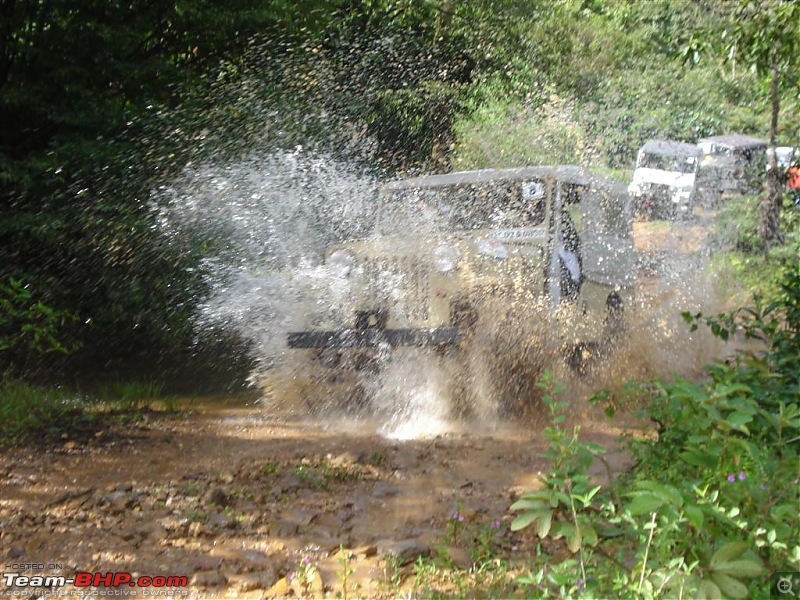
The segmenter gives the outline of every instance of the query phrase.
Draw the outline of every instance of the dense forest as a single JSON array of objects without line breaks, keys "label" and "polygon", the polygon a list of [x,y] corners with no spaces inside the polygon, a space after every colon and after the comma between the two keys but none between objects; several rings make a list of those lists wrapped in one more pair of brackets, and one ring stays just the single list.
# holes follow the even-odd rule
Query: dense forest
[{"label": "dense forest", "polygon": [[354,162],[378,176],[521,164],[578,163],[628,180],[638,146],[653,136],[693,141],[703,136],[731,132],[754,134],[786,146],[798,143],[798,8],[791,3],[669,0],[635,3],[598,0],[532,1],[377,0],[181,2],[139,2],[4,0],[0,4],[0,198],[3,214],[0,241],[0,353],[4,370],[22,374],[102,364],[157,369],[226,352],[235,361],[237,340],[222,335],[198,347],[189,317],[204,292],[199,260],[211,243],[202,239],[165,240],[153,224],[152,191],[193,163],[244,156],[255,147],[292,148],[298,145]]}]

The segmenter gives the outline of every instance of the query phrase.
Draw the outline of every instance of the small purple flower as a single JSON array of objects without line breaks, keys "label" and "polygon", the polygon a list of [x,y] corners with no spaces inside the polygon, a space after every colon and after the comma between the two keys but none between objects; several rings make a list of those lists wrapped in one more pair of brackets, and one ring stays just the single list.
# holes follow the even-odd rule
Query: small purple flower
[{"label": "small purple flower", "polygon": [[583,590],[585,586],[585,582],[582,578],[578,580],[577,579],[576,585],[579,590]]},{"label": "small purple flower", "polygon": [[310,557],[309,556],[305,556],[303,560],[303,561],[305,564],[309,564],[311,561]]},{"label": "small purple flower", "polygon": [[730,483],[734,483],[736,479],[735,475],[734,474],[730,474],[729,476],[728,474],[727,481]]},{"label": "small purple flower", "polygon": [[500,526],[500,520],[495,519],[497,520],[492,521],[490,525],[490,528],[494,530],[498,529]]},{"label": "small purple flower", "polygon": [[457,520],[459,522],[463,522],[464,518],[463,514],[462,514],[457,511],[455,511],[452,515],[453,520]]},{"label": "small purple flower", "polygon": [[292,572],[291,571],[287,576],[287,580],[291,582],[291,581],[295,578],[296,574],[293,570]]},{"label": "small purple flower", "polygon": [[746,475],[744,471],[740,471],[738,475],[738,479],[741,481],[745,480],[746,479]]}]

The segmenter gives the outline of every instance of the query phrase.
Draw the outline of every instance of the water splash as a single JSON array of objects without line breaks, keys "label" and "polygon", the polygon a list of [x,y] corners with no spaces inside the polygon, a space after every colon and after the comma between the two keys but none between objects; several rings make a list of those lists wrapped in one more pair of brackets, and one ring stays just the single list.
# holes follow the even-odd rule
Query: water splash
[{"label": "water splash", "polygon": [[[196,308],[197,330],[226,329],[247,340],[256,366],[250,381],[263,387],[266,410],[294,415],[339,414],[354,428],[371,421],[380,434],[398,440],[452,433],[464,426],[486,431],[498,426],[500,413],[538,416],[536,378],[544,367],[554,370],[558,379],[566,381],[577,406],[598,386],[612,386],[630,378],[694,373],[718,348],[699,333],[690,333],[680,318],[680,310],[699,310],[714,302],[702,268],[706,256],[696,248],[689,252],[679,239],[680,227],[671,228],[658,245],[640,249],[658,268],[644,262],[640,272],[639,309],[631,315],[628,340],[613,358],[586,378],[572,373],[548,343],[547,310],[523,299],[511,306],[486,307],[469,351],[451,350],[443,353],[416,349],[387,349],[338,360],[371,361],[371,368],[327,369],[325,353],[309,361],[310,352],[286,349],[286,332],[305,328],[318,316],[330,322],[352,311],[353,282],[334,265],[321,262],[326,245],[372,235],[384,215],[377,214],[377,179],[347,163],[297,148],[293,151],[256,154],[238,162],[192,168],[156,194],[161,229],[168,235],[198,237],[208,246],[200,265],[209,292]],[[432,226],[428,216],[411,212],[390,226],[396,231],[422,231]],[[402,294],[403,281],[386,281],[387,293]]]},{"label": "water splash", "polygon": [[161,228],[169,235],[193,235],[209,246],[201,264],[209,294],[197,307],[195,324],[198,329],[223,328],[233,331],[249,342],[258,367],[253,378],[281,361],[285,351],[285,332],[296,326],[310,314],[324,310],[334,312],[346,302],[348,291],[346,280],[321,263],[325,245],[352,236],[365,235],[373,227],[375,186],[374,179],[331,158],[307,153],[300,148],[294,151],[254,155],[239,163],[205,166],[188,170],[177,180],[157,192]]}]

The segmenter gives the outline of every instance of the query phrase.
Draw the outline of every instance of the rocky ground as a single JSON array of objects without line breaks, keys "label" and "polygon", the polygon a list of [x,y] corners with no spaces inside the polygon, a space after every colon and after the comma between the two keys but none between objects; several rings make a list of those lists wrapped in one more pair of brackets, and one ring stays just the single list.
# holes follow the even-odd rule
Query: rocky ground
[{"label": "rocky ground", "polygon": [[[537,487],[537,472],[546,468],[540,433],[523,427],[502,427],[487,434],[454,433],[417,441],[392,441],[371,433],[368,426],[347,430],[329,423],[270,418],[254,408],[171,417],[151,416],[135,424],[105,430],[88,443],[65,440],[59,448],[31,448],[0,453],[0,544],[5,571],[30,575],[63,574],[69,577],[78,572],[130,572],[136,575],[187,576],[189,595],[200,597],[393,597],[413,590],[413,562],[419,557],[445,553],[451,566],[468,570],[479,557],[465,538],[477,533],[500,554],[522,549],[524,536],[508,532],[508,507],[523,489]],[[584,429],[586,437],[609,447],[608,461],[616,471],[624,467],[625,456],[616,446],[618,431],[591,424]],[[44,568],[20,569],[18,565],[31,563]]]}]

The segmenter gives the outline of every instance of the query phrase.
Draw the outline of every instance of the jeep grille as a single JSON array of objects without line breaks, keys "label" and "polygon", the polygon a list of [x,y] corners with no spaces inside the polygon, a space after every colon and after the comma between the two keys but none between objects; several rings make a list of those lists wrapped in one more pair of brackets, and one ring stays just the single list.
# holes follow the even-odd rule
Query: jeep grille
[{"label": "jeep grille", "polygon": [[426,322],[429,317],[429,266],[417,257],[400,257],[370,258],[365,261],[363,267],[367,285],[367,301],[372,306],[388,308],[390,320],[408,323]]}]

